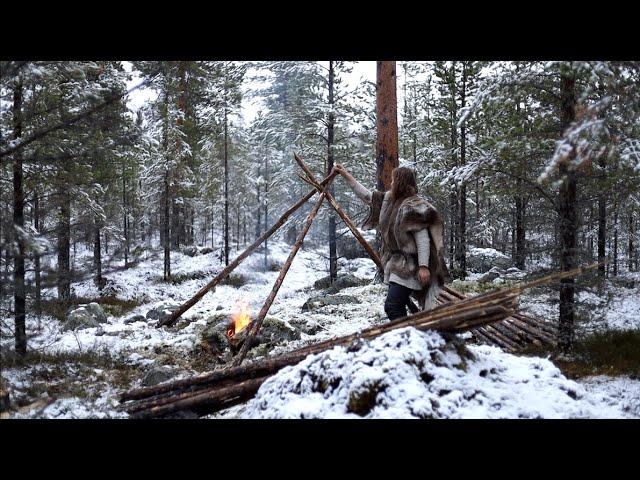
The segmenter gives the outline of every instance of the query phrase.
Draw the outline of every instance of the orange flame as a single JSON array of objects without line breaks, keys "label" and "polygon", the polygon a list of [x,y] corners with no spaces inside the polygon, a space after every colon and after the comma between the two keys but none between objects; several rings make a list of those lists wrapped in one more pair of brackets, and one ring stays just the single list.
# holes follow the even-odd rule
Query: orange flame
[{"label": "orange flame", "polygon": [[242,301],[238,301],[236,305],[236,310],[232,316],[233,323],[233,327],[229,329],[227,333],[229,337],[233,337],[233,336],[241,331],[248,326],[251,322],[251,311],[249,306],[247,302]]}]

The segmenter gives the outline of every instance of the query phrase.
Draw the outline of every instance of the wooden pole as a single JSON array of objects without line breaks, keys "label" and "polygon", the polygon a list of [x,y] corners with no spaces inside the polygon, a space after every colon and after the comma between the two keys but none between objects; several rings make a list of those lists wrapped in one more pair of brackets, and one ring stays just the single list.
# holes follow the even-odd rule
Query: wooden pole
[{"label": "wooden pole", "polygon": [[[294,205],[290,208],[267,230],[262,235],[231,262],[215,277],[207,284],[200,289],[195,295],[184,303],[170,316],[164,321],[158,323],[157,327],[164,326],[170,326],[174,324],[178,318],[199,301],[205,294],[216,286],[234,270],[245,259],[252,253],[268,238],[274,233],[287,221],[289,217],[310,199],[317,191],[312,190],[303,197]],[[333,172],[322,181],[323,186],[327,184],[337,175],[337,172]]]},{"label": "wooden pole", "polygon": [[[327,192],[326,197],[330,204],[338,214],[361,245],[380,270],[383,270],[384,267],[380,258],[376,251],[366,240],[352,221],[337,202],[331,193]],[[308,177],[299,176],[321,192],[322,186],[317,182],[314,175],[302,159],[294,152],[294,158],[298,164]],[[409,299],[408,306],[411,313],[416,313],[421,310]]]},{"label": "wooden pole", "polygon": [[328,194],[327,190],[333,177],[330,173],[330,181],[325,185],[323,190],[314,207],[306,219],[305,224],[296,241],[273,286],[271,291],[257,317],[249,326],[246,339],[238,354],[233,360],[232,365],[239,365],[245,357],[247,352],[250,347],[253,337],[257,334],[261,327],[263,321],[276,296],[283,281],[297,253],[301,247],[308,232],[325,198]]}]

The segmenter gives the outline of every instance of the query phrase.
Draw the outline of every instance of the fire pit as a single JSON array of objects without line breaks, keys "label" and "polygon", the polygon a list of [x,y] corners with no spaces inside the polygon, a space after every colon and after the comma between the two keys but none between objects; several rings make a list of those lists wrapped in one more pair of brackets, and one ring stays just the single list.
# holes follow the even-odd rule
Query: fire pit
[{"label": "fire pit", "polygon": [[[247,336],[249,331],[248,327],[252,324],[251,315],[251,311],[247,302],[239,301],[236,305],[236,311],[232,314],[231,318],[228,322],[228,326],[226,332],[229,346],[233,355],[235,356],[247,339]],[[251,344],[247,348],[253,348],[261,343],[261,337],[257,335],[251,340]]]}]

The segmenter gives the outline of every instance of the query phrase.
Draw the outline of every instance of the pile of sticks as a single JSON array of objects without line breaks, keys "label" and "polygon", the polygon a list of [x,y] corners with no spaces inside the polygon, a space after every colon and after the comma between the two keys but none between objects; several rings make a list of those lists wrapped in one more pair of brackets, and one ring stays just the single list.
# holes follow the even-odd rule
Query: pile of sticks
[{"label": "pile of sticks", "polygon": [[[514,312],[503,320],[489,325],[483,325],[471,331],[473,337],[480,343],[498,346],[512,353],[520,351],[532,345],[538,346],[545,345],[556,346],[557,331],[553,325],[538,318],[518,312]],[[436,301],[440,305],[452,302],[458,302],[465,299],[465,295],[446,285]]]}]

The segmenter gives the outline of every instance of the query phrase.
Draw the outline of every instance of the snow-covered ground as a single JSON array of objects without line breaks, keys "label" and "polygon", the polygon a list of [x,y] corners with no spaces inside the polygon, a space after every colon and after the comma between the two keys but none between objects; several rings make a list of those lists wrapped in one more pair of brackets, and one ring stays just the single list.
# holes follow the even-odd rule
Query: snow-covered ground
[{"label": "snow-covered ground", "polygon": [[[465,360],[466,369],[457,369],[455,355],[451,352],[437,366],[429,354],[441,340],[436,334],[424,334],[411,329],[377,339],[359,352],[346,352],[340,349],[307,359],[299,365],[286,369],[265,383],[253,401],[215,416],[350,416],[343,401],[363,382],[378,378],[386,385],[379,402],[365,417],[414,416],[491,418],[500,417],[639,417],[638,410],[628,406],[633,399],[640,398],[640,380],[603,378],[574,382],[566,379],[549,360],[511,355],[493,347],[469,346],[476,360]],[[141,304],[122,316],[110,316],[102,327],[63,332],[61,322],[51,316],[39,320],[27,315],[28,349],[48,355],[79,355],[94,352],[110,356],[119,364],[118,371],[96,365],[82,367],[67,360],[60,365],[2,368],[2,374],[16,397],[30,398],[35,401],[12,416],[34,418],[109,418],[127,416],[116,410],[118,390],[139,386],[144,372],[160,365],[179,366],[177,376],[185,376],[201,371],[187,359],[199,342],[199,334],[212,316],[232,313],[238,301],[248,302],[255,315],[269,293],[279,272],[262,269],[263,253],[252,254],[233,274],[246,277],[242,286],[220,285],[183,316],[183,320],[171,329],[156,328],[153,321],[124,322],[135,314],[142,314],[168,301],[181,302],[192,296],[222,266],[214,253],[192,257],[172,252],[172,272],[174,276],[196,276],[175,285],[161,282],[162,258],[153,254],[132,268],[109,273],[120,299],[135,300]],[[302,332],[299,339],[272,350],[272,354],[353,332],[386,321],[383,305],[386,286],[371,284],[343,289],[339,294],[356,296],[360,302],[331,305],[307,312],[301,309],[306,299],[319,293],[312,284],[327,274],[324,253],[303,248],[298,254],[269,313]],[[601,306],[613,326],[639,329],[638,300],[632,290]],[[299,393],[287,390],[295,372],[312,372],[321,361],[328,362],[326,376],[340,375],[340,387],[320,394],[302,385]],[[340,260],[340,271],[365,279],[373,279],[374,265],[369,259]],[[70,380],[65,388],[51,396],[33,394],[33,378],[51,378],[50,382],[58,382],[61,375]],[[98,290],[88,278],[72,285],[76,295],[89,298],[98,297]],[[290,247],[283,243],[270,244],[270,262],[283,264]],[[4,318],[0,345],[7,350],[12,343],[11,318]],[[552,305],[548,310],[533,311],[555,318],[557,308]],[[419,375],[432,369],[435,379],[426,383]],[[524,298],[525,306],[537,305],[537,296]],[[114,386],[117,373],[130,375]],[[424,361],[419,369],[410,362]],[[84,389],[85,395],[76,395],[76,389]]]},{"label": "snow-covered ground", "polygon": [[[411,327],[390,332],[373,340],[356,351],[340,347],[309,357],[298,365],[286,368],[265,382],[254,399],[234,414],[251,418],[585,418],[623,418],[637,413],[629,410],[629,400],[616,389],[615,394],[606,395],[596,388],[587,389],[563,376],[558,368],[545,359],[511,355],[491,346],[470,346],[471,358],[464,358],[452,348],[443,350],[445,342],[436,332],[421,332]],[[636,401],[640,392],[636,381],[635,389]],[[610,386],[607,392],[614,392]]]}]

